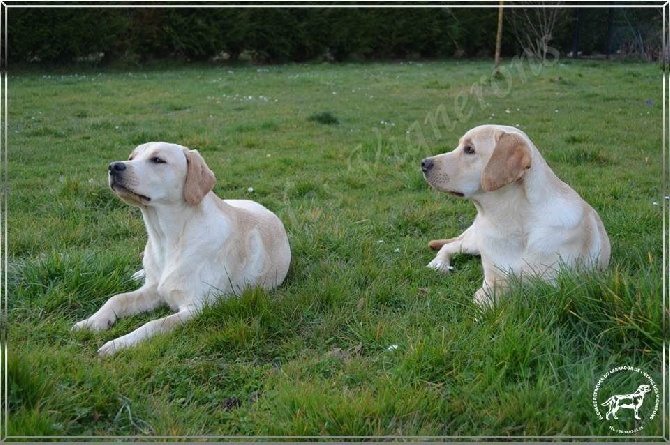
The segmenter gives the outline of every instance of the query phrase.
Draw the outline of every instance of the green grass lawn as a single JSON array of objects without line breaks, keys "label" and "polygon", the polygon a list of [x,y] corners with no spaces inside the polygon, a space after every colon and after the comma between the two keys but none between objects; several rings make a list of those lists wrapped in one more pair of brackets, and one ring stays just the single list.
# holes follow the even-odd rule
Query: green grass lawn
[{"label": "green grass lawn", "polygon": [[[662,72],[657,65],[563,60],[546,67],[508,61],[503,76],[491,79],[491,62],[449,62],[431,63],[206,67],[125,72],[29,73],[9,75],[8,358],[9,420],[5,431],[11,436],[615,436],[610,421],[599,420],[591,401],[600,377],[617,366],[631,365],[649,374],[662,390],[663,381],[662,234]],[[129,276],[139,268],[146,235],[139,211],[118,200],[106,186],[107,163],[126,159],[134,145],[160,139],[199,149],[219,180],[214,190],[220,197],[255,199],[277,213],[286,225],[294,257],[286,282],[275,292],[252,291],[212,306],[186,325],[105,360],[95,354],[102,344],[166,313],[167,309],[124,319],[106,333],[70,332],[71,325],[95,312],[109,296],[137,287]],[[612,243],[612,262],[605,274],[589,276],[561,275],[557,286],[525,282],[497,307],[480,315],[471,298],[483,279],[479,258],[459,255],[448,278],[424,267],[434,255],[427,247],[428,240],[458,235],[476,215],[473,205],[430,190],[418,169],[422,157],[451,150],[465,130],[482,123],[514,124],[528,133],[553,169],[600,213]],[[630,409],[619,412],[621,429],[641,427],[636,436],[661,436],[666,413],[662,401],[656,418],[634,425]],[[640,375],[621,373],[610,391],[633,392]],[[649,419],[654,398],[652,393],[640,412]]]}]

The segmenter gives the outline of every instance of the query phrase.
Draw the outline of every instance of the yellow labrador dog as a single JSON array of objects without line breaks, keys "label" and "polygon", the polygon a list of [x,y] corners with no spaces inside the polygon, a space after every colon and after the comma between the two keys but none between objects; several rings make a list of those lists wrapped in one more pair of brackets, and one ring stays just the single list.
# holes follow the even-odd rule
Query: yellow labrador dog
[{"label": "yellow labrador dog", "polygon": [[574,190],[555,175],[526,134],[515,127],[495,125],[483,125],[471,129],[461,138],[457,148],[451,152],[423,159],[421,168],[428,183],[436,189],[454,196],[471,200],[478,212],[472,225],[456,238],[433,240],[428,245],[439,252],[427,266],[447,274],[450,270],[450,256],[456,253],[480,255],[484,271],[483,286],[475,293],[474,301],[481,306],[490,304],[496,292],[505,292],[509,274],[521,275],[532,274],[552,283],[561,265],[574,269],[587,268],[605,269],[609,263],[610,245],[607,234],[599,216]]},{"label": "yellow labrador dog", "polygon": [[153,309],[165,303],[176,313],[147,323],[130,333],[108,342],[99,349],[99,354],[105,356],[133,345],[158,333],[166,332],[189,319],[205,304],[223,294],[238,294],[247,287],[274,288],[282,283],[289,268],[291,253],[286,232],[282,223],[276,215],[258,203],[247,200],[222,200],[211,191],[215,183],[215,177],[198,152],[179,145],[162,142],[151,142],[139,146],[132,151],[128,161],[110,163],[109,168],[109,186],[124,202],[140,207],[148,234],[143,260],[145,282],[138,290],[113,296],[92,316],[75,324],[73,329],[105,330],[119,318]]}]

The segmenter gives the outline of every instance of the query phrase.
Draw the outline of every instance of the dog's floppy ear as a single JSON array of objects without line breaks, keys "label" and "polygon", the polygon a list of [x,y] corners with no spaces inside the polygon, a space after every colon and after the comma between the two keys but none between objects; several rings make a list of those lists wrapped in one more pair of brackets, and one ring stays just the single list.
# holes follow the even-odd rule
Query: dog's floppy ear
[{"label": "dog's floppy ear", "polygon": [[205,195],[211,191],[216,181],[214,174],[206,164],[204,160],[197,150],[186,150],[185,153],[187,161],[187,173],[183,190],[183,196],[185,201],[190,205],[197,205],[201,202]]},{"label": "dog's floppy ear", "polygon": [[483,190],[488,192],[497,190],[502,187],[518,180],[523,177],[526,170],[530,168],[531,164],[531,154],[530,149],[526,143],[520,136],[511,133],[499,132],[494,136],[497,142],[492,155],[482,173],[481,182]]}]

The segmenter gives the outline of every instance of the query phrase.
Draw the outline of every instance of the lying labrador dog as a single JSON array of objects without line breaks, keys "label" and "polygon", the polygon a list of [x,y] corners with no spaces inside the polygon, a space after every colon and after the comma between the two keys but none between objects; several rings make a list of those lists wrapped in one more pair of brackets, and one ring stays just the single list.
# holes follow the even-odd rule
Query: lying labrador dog
[{"label": "lying labrador dog", "polygon": [[532,274],[550,283],[554,280],[561,266],[576,269],[590,268],[605,269],[609,263],[610,245],[607,234],[599,216],[575,191],[556,176],[526,134],[515,127],[495,125],[482,125],[469,130],[460,140],[458,147],[451,152],[427,158],[421,162],[421,168],[428,183],[436,189],[454,196],[471,200],[477,209],[477,215],[472,225],[456,238],[434,240],[429,243],[429,247],[439,252],[427,266],[447,274],[450,270],[450,256],[456,253],[480,255],[484,271],[483,286],[475,293],[474,301],[481,306],[490,305],[495,295],[507,290],[509,273],[518,276]]},{"label": "lying labrador dog", "polygon": [[153,309],[164,303],[177,313],[147,323],[128,334],[107,342],[98,351],[101,356],[110,355],[156,334],[166,332],[191,318],[207,303],[224,294],[240,294],[245,288],[258,286],[267,290],[275,288],[283,282],[289,268],[291,253],[285,229],[278,217],[260,204],[247,200],[222,200],[212,192],[216,178],[198,152],[179,145],[162,142],[150,142],[134,148],[127,162],[114,162],[109,165],[109,186],[124,202],[140,207],[149,237],[143,255],[144,284],[137,290],[113,296],[92,316],[75,324],[73,329],[105,330],[119,318]]}]

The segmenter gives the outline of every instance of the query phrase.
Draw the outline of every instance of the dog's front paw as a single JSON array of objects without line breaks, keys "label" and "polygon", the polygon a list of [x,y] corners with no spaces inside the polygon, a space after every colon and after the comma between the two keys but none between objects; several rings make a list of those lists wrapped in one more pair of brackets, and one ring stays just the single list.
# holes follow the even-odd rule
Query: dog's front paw
[{"label": "dog's front paw", "polygon": [[123,348],[116,340],[111,340],[106,343],[100,348],[98,350],[98,355],[101,357],[106,357],[110,356],[114,354]]},{"label": "dog's front paw", "polygon": [[73,325],[72,329],[73,331],[87,329],[93,331],[100,331],[108,329],[114,322],[104,317],[93,316],[85,320],[80,321]]},{"label": "dog's front paw", "polygon": [[143,283],[145,281],[146,275],[145,269],[141,269],[131,275],[131,279],[139,283]]},{"label": "dog's front paw", "polygon": [[437,257],[428,263],[427,267],[431,269],[436,270],[445,274],[449,274],[453,269],[450,265],[448,260],[445,261]]}]

